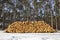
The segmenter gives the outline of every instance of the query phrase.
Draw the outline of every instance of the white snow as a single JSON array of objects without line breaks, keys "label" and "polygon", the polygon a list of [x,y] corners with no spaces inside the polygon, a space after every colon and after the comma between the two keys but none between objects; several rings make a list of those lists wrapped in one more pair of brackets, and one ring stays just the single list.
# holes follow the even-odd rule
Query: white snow
[{"label": "white snow", "polygon": [[0,40],[60,40],[60,33],[5,33],[2,31],[0,31]]}]

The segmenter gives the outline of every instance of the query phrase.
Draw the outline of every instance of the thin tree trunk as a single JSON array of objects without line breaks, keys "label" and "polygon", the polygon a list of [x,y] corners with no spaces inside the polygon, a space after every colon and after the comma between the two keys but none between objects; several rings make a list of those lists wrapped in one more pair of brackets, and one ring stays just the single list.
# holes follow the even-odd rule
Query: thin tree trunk
[{"label": "thin tree trunk", "polygon": [[56,32],[58,30],[57,23],[57,17],[55,15],[56,25]]},{"label": "thin tree trunk", "polygon": [[53,28],[53,20],[52,11],[50,11],[51,15],[51,25]]}]

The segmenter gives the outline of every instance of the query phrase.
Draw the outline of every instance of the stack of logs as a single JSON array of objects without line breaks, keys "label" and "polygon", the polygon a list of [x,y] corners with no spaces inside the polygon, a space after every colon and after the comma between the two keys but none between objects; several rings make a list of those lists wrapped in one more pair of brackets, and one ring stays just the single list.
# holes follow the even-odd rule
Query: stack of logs
[{"label": "stack of logs", "polygon": [[5,31],[5,32],[10,33],[52,33],[57,31],[55,30],[48,24],[43,21],[28,21],[30,22],[26,21],[22,22],[21,21],[17,21],[15,22],[8,26],[8,27]]}]

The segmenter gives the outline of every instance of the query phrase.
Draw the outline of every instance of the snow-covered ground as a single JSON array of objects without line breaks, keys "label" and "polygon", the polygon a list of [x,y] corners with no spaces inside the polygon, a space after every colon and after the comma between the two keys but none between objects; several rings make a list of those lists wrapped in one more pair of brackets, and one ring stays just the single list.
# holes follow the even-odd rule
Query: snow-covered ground
[{"label": "snow-covered ground", "polygon": [[1,33],[0,36],[0,40],[60,40],[60,33]]},{"label": "snow-covered ground", "polygon": [[60,40],[60,33],[3,33],[3,31],[0,31],[0,40]]}]

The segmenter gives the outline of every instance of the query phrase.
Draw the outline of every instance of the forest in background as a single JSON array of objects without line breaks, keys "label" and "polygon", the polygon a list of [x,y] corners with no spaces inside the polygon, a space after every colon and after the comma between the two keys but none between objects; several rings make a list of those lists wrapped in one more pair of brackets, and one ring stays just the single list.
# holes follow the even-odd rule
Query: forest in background
[{"label": "forest in background", "polygon": [[8,24],[10,24],[15,21],[20,21],[18,20],[23,21],[34,21],[34,20],[38,21],[39,20],[43,20],[52,26],[57,29],[57,28],[60,29],[60,7],[59,9],[60,5],[60,1],[58,0],[0,0],[0,24],[2,28],[2,25],[4,29],[6,25],[6,28]]}]

